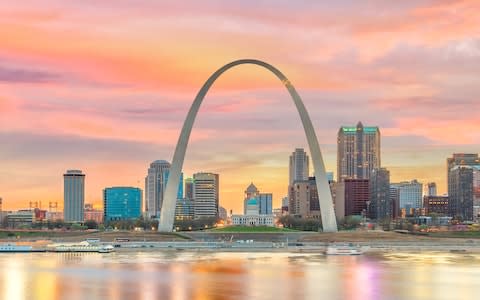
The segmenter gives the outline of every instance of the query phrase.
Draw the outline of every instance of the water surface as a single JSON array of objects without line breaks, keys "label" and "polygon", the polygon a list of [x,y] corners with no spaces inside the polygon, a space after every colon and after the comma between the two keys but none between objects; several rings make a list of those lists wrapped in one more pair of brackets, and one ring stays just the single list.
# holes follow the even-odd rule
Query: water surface
[{"label": "water surface", "polygon": [[0,299],[213,299],[412,299],[478,299],[480,291],[480,255],[429,252],[355,256],[326,256],[315,254],[269,253],[166,252],[111,253],[107,254],[87,253],[34,253],[0,254]]}]

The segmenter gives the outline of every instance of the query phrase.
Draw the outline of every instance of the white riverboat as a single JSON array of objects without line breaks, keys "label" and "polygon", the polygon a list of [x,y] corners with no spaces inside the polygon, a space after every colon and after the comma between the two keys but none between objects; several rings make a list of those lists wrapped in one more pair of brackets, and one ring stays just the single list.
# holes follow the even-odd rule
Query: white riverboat
[{"label": "white riverboat", "polygon": [[115,248],[111,245],[107,245],[93,244],[86,241],[78,243],[63,243],[51,244],[47,246],[48,251],[57,252],[93,252],[106,253],[113,252]]},{"label": "white riverboat", "polygon": [[361,247],[352,245],[330,245],[332,246],[328,246],[326,251],[326,255],[359,255],[363,254],[363,251]]},{"label": "white riverboat", "polygon": [[0,244],[0,252],[6,252],[10,253],[15,252],[32,252],[33,248],[32,246],[24,245],[20,245],[9,243],[5,244]]}]

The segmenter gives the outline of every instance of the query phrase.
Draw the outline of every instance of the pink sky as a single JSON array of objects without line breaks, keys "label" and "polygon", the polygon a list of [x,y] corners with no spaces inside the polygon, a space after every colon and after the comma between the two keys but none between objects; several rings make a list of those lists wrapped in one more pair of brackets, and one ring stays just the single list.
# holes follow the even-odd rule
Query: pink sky
[{"label": "pink sky", "polygon": [[[118,185],[142,186],[149,163],[157,159],[171,160],[181,125],[198,90],[210,74],[227,62],[241,58],[258,58],[273,64],[285,73],[303,98],[317,131],[328,170],[336,170],[336,135],[340,125],[354,125],[360,120],[366,125],[379,125],[382,135],[382,164],[391,171],[392,181],[418,179],[423,182],[436,181],[442,192],[446,192],[445,159],[454,152],[479,152],[480,146],[480,32],[479,1],[278,1],[157,1],[16,1],[0,6],[0,192],[5,210],[27,207],[30,201],[42,201],[44,208],[51,201],[63,202],[63,172],[67,169],[82,169],[86,174],[86,202],[100,204],[103,187]],[[275,207],[287,192],[288,157],[295,147],[307,147],[299,118],[288,94],[273,75],[255,66],[241,66],[223,75],[209,92],[196,122],[184,167],[187,177],[197,171],[220,172],[222,206],[237,212],[242,210],[243,191],[252,180],[262,192],[273,192]]]}]

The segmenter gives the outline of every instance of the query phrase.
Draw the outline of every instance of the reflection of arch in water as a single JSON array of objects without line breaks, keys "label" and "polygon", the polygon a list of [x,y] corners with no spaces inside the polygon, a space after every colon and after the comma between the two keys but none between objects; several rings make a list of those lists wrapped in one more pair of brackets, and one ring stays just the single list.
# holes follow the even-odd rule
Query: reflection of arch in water
[{"label": "reflection of arch in water", "polygon": [[324,232],[337,232],[337,227],[330,189],[325,172],[325,168],[315,131],[306,109],[300,97],[291,83],[280,71],[271,65],[262,61],[253,59],[241,59],[225,65],[219,69],[207,80],[198,93],[188,113],[178,140],[173,158],[168,181],[164,196],[158,230],[165,232],[170,232],[173,228],[177,189],[179,184],[181,169],[182,169],[187,146],[193,125],[200,106],[206,94],[216,79],[229,69],[238,65],[245,64],[254,64],[266,68],[278,77],[285,86],[290,94],[299,113],[306,135],[315,172],[316,182],[320,204],[323,228]]}]

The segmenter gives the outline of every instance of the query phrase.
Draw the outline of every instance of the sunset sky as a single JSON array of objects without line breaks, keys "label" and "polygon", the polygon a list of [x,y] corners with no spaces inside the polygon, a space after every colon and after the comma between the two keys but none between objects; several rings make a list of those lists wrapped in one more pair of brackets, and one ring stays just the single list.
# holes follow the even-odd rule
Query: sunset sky
[{"label": "sunset sky", "polygon": [[[392,181],[417,179],[424,183],[435,180],[441,193],[446,192],[446,158],[454,152],[480,152],[480,1],[441,0],[427,1],[249,1],[112,1],[2,1],[0,8],[0,192],[4,210],[28,207],[30,201],[41,201],[45,209],[51,200],[63,205],[63,174],[66,169],[82,169],[86,175],[86,202],[100,204],[104,186],[143,186],[149,162],[158,159],[171,160],[179,132],[189,107],[201,85],[219,67],[238,58],[257,58],[273,64],[287,76],[301,95],[313,121],[328,170],[336,172],[336,136],[340,125],[354,125],[361,120],[364,125],[379,126],[382,136],[382,165],[391,171]],[[253,181],[261,192],[273,192],[275,208],[287,193],[288,177],[288,157],[295,147],[307,147],[300,119],[286,90],[273,75],[257,66],[240,66],[229,71],[215,83],[207,96],[196,121],[184,166],[186,177],[199,170],[220,173],[221,205],[240,213],[243,205],[243,191]]]}]

